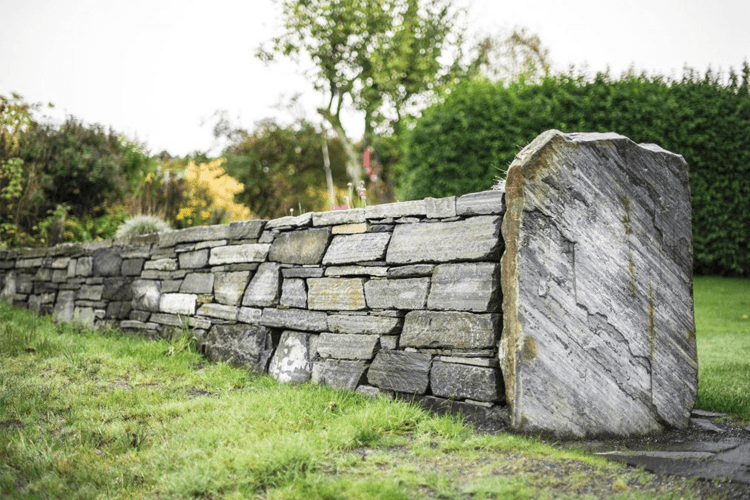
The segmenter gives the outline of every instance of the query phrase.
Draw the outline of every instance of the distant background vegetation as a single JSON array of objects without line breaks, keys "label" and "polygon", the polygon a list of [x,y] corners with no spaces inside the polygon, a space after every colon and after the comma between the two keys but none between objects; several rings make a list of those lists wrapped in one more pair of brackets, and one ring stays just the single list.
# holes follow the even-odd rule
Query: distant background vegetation
[{"label": "distant background vegetation", "polygon": [[[550,127],[565,131],[615,131],[637,142],[652,142],[684,156],[688,163],[693,203],[693,228],[696,273],[750,276],[750,72],[747,62],[739,72],[700,74],[687,69],[681,79],[631,73],[616,77],[606,74],[553,73],[549,56],[538,37],[522,29],[467,45],[459,14],[448,0],[388,0],[378,8],[365,0],[349,0],[332,7],[332,0],[283,0],[284,31],[257,50],[257,56],[270,64],[283,57],[305,61],[311,85],[329,104],[318,110],[317,121],[301,117],[289,125],[268,118],[247,131],[218,113],[214,133],[226,145],[218,158],[199,152],[175,159],[167,151],[153,155],[146,147],[98,125],[86,124],[71,116],[62,124],[49,123],[40,104],[28,103],[20,95],[0,96],[0,247],[35,246],[112,237],[126,218],[137,215],[157,215],[176,228],[255,217],[267,218],[345,205],[346,183],[366,186],[369,203],[456,195],[487,189],[502,176],[518,150]],[[346,106],[363,116],[364,134],[357,139],[345,129],[339,115]],[[364,150],[372,152],[369,170],[362,166]]]}]

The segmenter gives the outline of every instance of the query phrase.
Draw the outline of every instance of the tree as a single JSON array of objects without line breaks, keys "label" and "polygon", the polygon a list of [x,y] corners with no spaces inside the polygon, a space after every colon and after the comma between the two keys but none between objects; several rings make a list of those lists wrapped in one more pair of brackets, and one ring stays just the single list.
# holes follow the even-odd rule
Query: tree
[{"label": "tree", "polygon": [[338,137],[347,157],[347,175],[355,184],[362,178],[362,170],[354,141],[347,134],[341,122],[341,110],[346,102],[364,114],[365,147],[370,144],[376,128],[382,125],[398,135],[402,119],[421,97],[449,79],[459,66],[458,62],[443,63],[450,56],[451,47],[458,47],[460,39],[456,35],[456,15],[449,0],[282,0],[285,32],[272,40],[270,49],[260,48],[257,55],[268,63],[278,56],[298,57],[304,53],[314,65],[313,76],[315,89],[326,94],[328,106],[318,109],[319,114],[331,127]]},{"label": "tree", "polygon": [[543,46],[538,35],[530,33],[526,28],[516,28],[507,36],[486,36],[480,40],[476,47],[477,54],[473,63],[482,74],[494,81],[502,80],[506,82],[516,81],[520,79],[533,83],[539,83],[544,77],[549,76],[551,69],[551,62],[548,49]]}]

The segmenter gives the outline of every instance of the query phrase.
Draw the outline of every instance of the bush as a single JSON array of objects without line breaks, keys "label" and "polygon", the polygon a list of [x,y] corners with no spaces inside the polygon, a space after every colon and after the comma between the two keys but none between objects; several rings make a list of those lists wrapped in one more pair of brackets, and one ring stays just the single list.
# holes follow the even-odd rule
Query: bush
[{"label": "bush", "polygon": [[115,236],[119,238],[127,236],[139,235],[167,231],[171,229],[168,223],[155,216],[147,215],[139,215],[128,219],[121,225],[118,228]]}]

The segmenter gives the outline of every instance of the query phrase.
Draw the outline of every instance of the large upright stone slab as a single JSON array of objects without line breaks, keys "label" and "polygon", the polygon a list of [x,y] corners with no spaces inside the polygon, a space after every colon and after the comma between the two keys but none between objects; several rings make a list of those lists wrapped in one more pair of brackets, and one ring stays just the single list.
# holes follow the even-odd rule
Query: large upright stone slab
[{"label": "large upright stone slab", "polygon": [[245,366],[258,373],[262,373],[266,371],[274,351],[271,329],[263,326],[255,325],[236,324],[236,325],[213,325],[204,342],[206,356],[213,360],[222,361],[232,360],[235,364]]},{"label": "large upright stone slab", "polygon": [[499,263],[477,263],[445,264],[436,266],[432,279],[432,284],[426,306],[430,309],[447,310],[465,310],[479,312],[496,311],[499,307]]},{"label": "large upright stone slab", "polygon": [[244,296],[242,304],[245,306],[270,306],[276,304],[279,298],[281,278],[278,263],[266,262],[261,264],[258,270],[250,282]]},{"label": "large upright stone slab", "polygon": [[330,228],[321,228],[319,229],[309,229],[298,231],[284,232],[278,235],[271,246],[268,257],[271,261],[289,264],[299,264],[304,265],[319,264],[326,250],[331,232]]},{"label": "large upright stone slab", "polygon": [[305,382],[310,379],[312,372],[312,362],[310,358],[310,344],[311,334],[293,331],[284,331],[281,336],[278,347],[269,365],[268,373],[279,381],[290,383],[300,383]]},{"label": "large upright stone slab", "polygon": [[312,310],[357,310],[364,309],[366,304],[363,289],[363,279],[359,278],[312,278],[307,280],[308,288],[308,308]]},{"label": "large upright stone slab", "polygon": [[691,203],[685,159],[653,145],[638,145],[618,134],[566,134],[552,130],[541,135],[519,153],[508,171],[506,190],[507,211],[502,226],[506,247],[501,266],[504,320],[500,357],[512,427],[528,431],[545,430],[565,437],[601,434],[632,435],[658,431],[665,425],[686,427],[697,391],[697,365],[692,294]]}]

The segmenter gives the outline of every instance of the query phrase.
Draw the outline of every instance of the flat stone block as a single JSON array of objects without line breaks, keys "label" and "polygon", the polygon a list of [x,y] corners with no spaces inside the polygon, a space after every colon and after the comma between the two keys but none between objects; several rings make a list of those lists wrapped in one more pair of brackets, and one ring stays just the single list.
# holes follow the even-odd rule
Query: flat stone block
[{"label": "flat stone block", "polygon": [[186,276],[179,290],[181,293],[202,294],[211,294],[213,290],[215,278],[212,273],[192,273],[187,275]]},{"label": "flat stone block", "polygon": [[494,312],[500,308],[500,295],[499,262],[497,263],[477,263],[443,264],[436,266],[432,279],[427,305],[428,309],[449,310],[462,310],[480,312]]},{"label": "flat stone block", "polygon": [[322,277],[324,274],[324,269],[319,267],[294,267],[290,268],[282,268],[282,274],[284,278],[309,278]]},{"label": "flat stone block", "polygon": [[433,361],[430,377],[430,386],[434,395],[448,398],[469,399],[488,402],[498,401],[502,399],[503,391],[500,373],[497,368],[482,367]]},{"label": "flat stone block", "polygon": [[81,300],[88,300],[97,301],[101,299],[104,287],[103,285],[94,285],[90,286],[82,286],[77,295],[77,298]]},{"label": "flat stone block", "polygon": [[399,309],[403,310],[424,308],[430,286],[430,282],[429,278],[410,278],[408,279],[377,279],[369,280],[365,285],[365,296],[368,307],[375,309]]},{"label": "flat stone block", "polygon": [[178,268],[178,264],[177,259],[173,258],[161,258],[159,259],[146,261],[142,270],[161,271],[176,271]]},{"label": "flat stone block", "polygon": [[53,259],[53,260],[50,266],[53,269],[65,269],[67,270],[69,262],[71,261],[70,257],[60,257]]},{"label": "flat stone block", "polygon": [[439,218],[448,218],[457,216],[456,209],[456,199],[455,195],[450,197],[440,198],[426,198],[425,200],[426,214],[429,219]]},{"label": "flat stone block", "polygon": [[259,267],[249,284],[243,298],[242,306],[272,306],[277,304],[279,299],[281,282],[280,267],[278,263],[270,262],[263,262]]},{"label": "flat stone block", "polygon": [[305,280],[292,278],[283,280],[281,293],[280,304],[285,306],[305,309],[307,306],[307,294]]},{"label": "flat stone block", "polygon": [[326,250],[331,234],[330,228],[319,228],[285,232],[280,233],[274,240],[270,248],[268,260],[288,264],[295,264],[306,265],[319,264]]},{"label": "flat stone block", "polygon": [[388,271],[386,275],[389,278],[400,278],[423,277],[432,276],[435,268],[435,264],[414,264],[412,265],[408,265],[388,268]]},{"label": "flat stone block", "polygon": [[306,227],[312,225],[312,213],[308,212],[309,213],[302,214],[298,216],[288,216],[276,219],[270,220],[266,222],[265,229],[290,228]]},{"label": "flat stone block", "polygon": [[503,248],[500,232],[501,217],[497,216],[479,216],[459,221],[399,225],[395,227],[385,260],[390,264],[407,264],[425,262],[434,262],[492,260],[498,259]]},{"label": "flat stone block", "polygon": [[359,278],[312,278],[307,280],[308,288],[308,308],[314,310],[359,310],[364,309],[366,305],[363,290],[363,279]]},{"label": "flat stone block", "polygon": [[244,323],[256,324],[260,321],[262,314],[262,309],[253,308],[245,307],[240,307],[239,310],[237,320]]},{"label": "flat stone block", "polygon": [[212,303],[208,303],[203,305],[198,309],[197,314],[200,316],[204,316],[228,320],[229,321],[236,321],[238,317],[239,307]]},{"label": "flat stone block", "polygon": [[215,277],[214,284],[214,300],[220,304],[231,305],[239,305],[248,284],[250,277],[250,271],[240,271],[236,272],[225,272],[213,273]]},{"label": "flat stone block", "polygon": [[370,224],[365,222],[360,222],[362,223],[357,223],[337,225],[332,228],[332,234],[355,234],[364,233],[368,232],[370,228]]},{"label": "flat stone block", "polygon": [[429,375],[432,356],[427,354],[388,350],[380,350],[376,356],[367,373],[367,379],[369,383],[383,390],[389,390],[412,394],[424,394],[429,384]]},{"label": "flat stone block", "polygon": [[150,322],[168,326],[172,326],[183,329],[188,326],[201,329],[207,329],[211,327],[211,322],[204,318],[200,318],[176,314],[160,313],[152,313],[149,319]]},{"label": "flat stone block", "polygon": [[125,259],[122,261],[120,273],[125,276],[139,276],[144,267],[145,259],[143,258],[135,258],[133,259]]},{"label": "flat stone block", "polygon": [[273,354],[273,341],[271,329],[263,326],[253,325],[241,325],[215,325],[211,327],[204,341],[205,353],[208,358],[217,361],[231,361],[234,365],[245,366],[257,373],[266,373],[270,359]]},{"label": "flat stone block", "polygon": [[104,248],[93,251],[93,273],[98,276],[115,276],[119,275],[122,260],[121,256],[121,252],[119,248]]},{"label": "flat stone block", "polygon": [[300,383],[308,381],[311,377],[312,367],[309,342],[311,334],[293,331],[284,331],[281,336],[278,347],[272,359],[268,370],[269,374],[281,382],[292,383]]},{"label": "flat stone block", "polygon": [[412,311],[406,314],[400,342],[401,347],[413,347],[463,349],[475,349],[490,348],[496,345],[499,335],[499,314],[476,314],[465,312]]},{"label": "flat stone block", "polygon": [[386,248],[391,236],[389,233],[362,233],[364,234],[339,235],[334,237],[323,259],[323,264],[327,265],[346,264],[382,260],[385,255]]},{"label": "flat stone block", "polygon": [[211,226],[200,226],[179,230],[163,232],[159,233],[159,239],[158,246],[163,248],[175,246],[182,243],[195,242],[207,240],[211,240],[228,239],[230,230],[230,226],[226,225],[213,225]]},{"label": "flat stone block", "polygon": [[299,309],[284,309],[264,308],[260,319],[260,323],[267,326],[279,328],[287,328],[297,330],[320,332],[328,330],[327,316],[324,312]]},{"label": "flat stone block", "polygon": [[313,213],[312,221],[314,226],[323,226],[341,224],[365,223],[365,209],[349,209],[347,210],[335,210],[324,212],[319,212]]},{"label": "flat stone block", "polygon": [[62,291],[58,292],[56,302],[53,310],[53,314],[58,321],[67,322],[71,322],[73,318],[75,306],[75,300],[76,292],[71,290],[69,291]]},{"label": "flat stone block", "polygon": [[132,287],[133,298],[131,304],[133,309],[154,312],[158,312],[161,294],[161,285],[158,281],[146,280],[137,280],[133,282]]},{"label": "flat stone block", "polygon": [[501,262],[504,322],[499,355],[513,427],[527,431],[544,430],[562,436],[581,437],[600,434],[626,436],[661,431],[665,426],[686,427],[697,391],[697,364],[692,294],[692,252],[691,203],[685,159],[655,146],[640,146],[615,133],[564,134],[553,130],[543,133],[519,153],[508,171],[506,186],[507,211],[502,226],[507,248]]},{"label": "flat stone block", "polygon": [[259,237],[266,222],[265,220],[248,220],[244,221],[231,222],[229,225],[229,230],[228,237],[233,240],[246,239],[254,239]]},{"label": "flat stone block", "polygon": [[321,385],[325,384],[338,389],[355,390],[362,379],[367,366],[364,361],[335,360],[336,359],[326,359],[313,362],[312,377],[312,382]]},{"label": "flat stone block", "polygon": [[366,219],[374,219],[391,218],[413,216],[426,216],[426,208],[424,200],[416,200],[414,201],[409,201],[392,203],[369,206],[365,208],[365,215]]},{"label": "flat stone block", "polygon": [[377,276],[382,277],[387,275],[388,268],[383,266],[331,266],[326,268],[325,275],[330,277],[347,276]]},{"label": "flat stone block", "polygon": [[93,275],[93,257],[82,257],[77,259],[76,268],[75,275],[84,277]]},{"label": "flat stone block", "polygon": [[458,198],[456,202],[456,209],[457,215],[464,216],[494,214],[501,214],[505,213],[505,206],[503,198],[505,190],[488,190],[481,192],[466,194]]},{"label": "flat stone block", "polygon": [[384,316],[335,314],[328,317],[328,324],[331,331],[337,333],[365,334],[372,335],[385,335],[394,333],[399,330],[402,322],[401,318]]},{"label": "flat stone block", "polygon": [[375,335],[358,335],[352,334],[330,333],[325,332],[320,334],[317,346],[317,353],[322,358],[329,358],[355,360],[371,360],[379,344],[379,338]]},{"label": "flat stone block", "polygon": [[191,316],[195,314],[196,311],[197,295],[193,294],[171,293],[161,295],[159,302],[159,309],[161,312],[175,314],[187,315]]},{"label": "flat stone block", "polygon": [[235,245],[211,248],[210,253],[209,264],[213,266],[216,265],[254,262],[262,262],[266,259],[270,246],[269,244],[246,244],[242,245]]},{"label": "flat stone block", "polygon": [[191,269],[204,267],[208,264],[209,256],[209,250],[206,249],[201,250],[179,253],[179,264],[181,269]]}]

